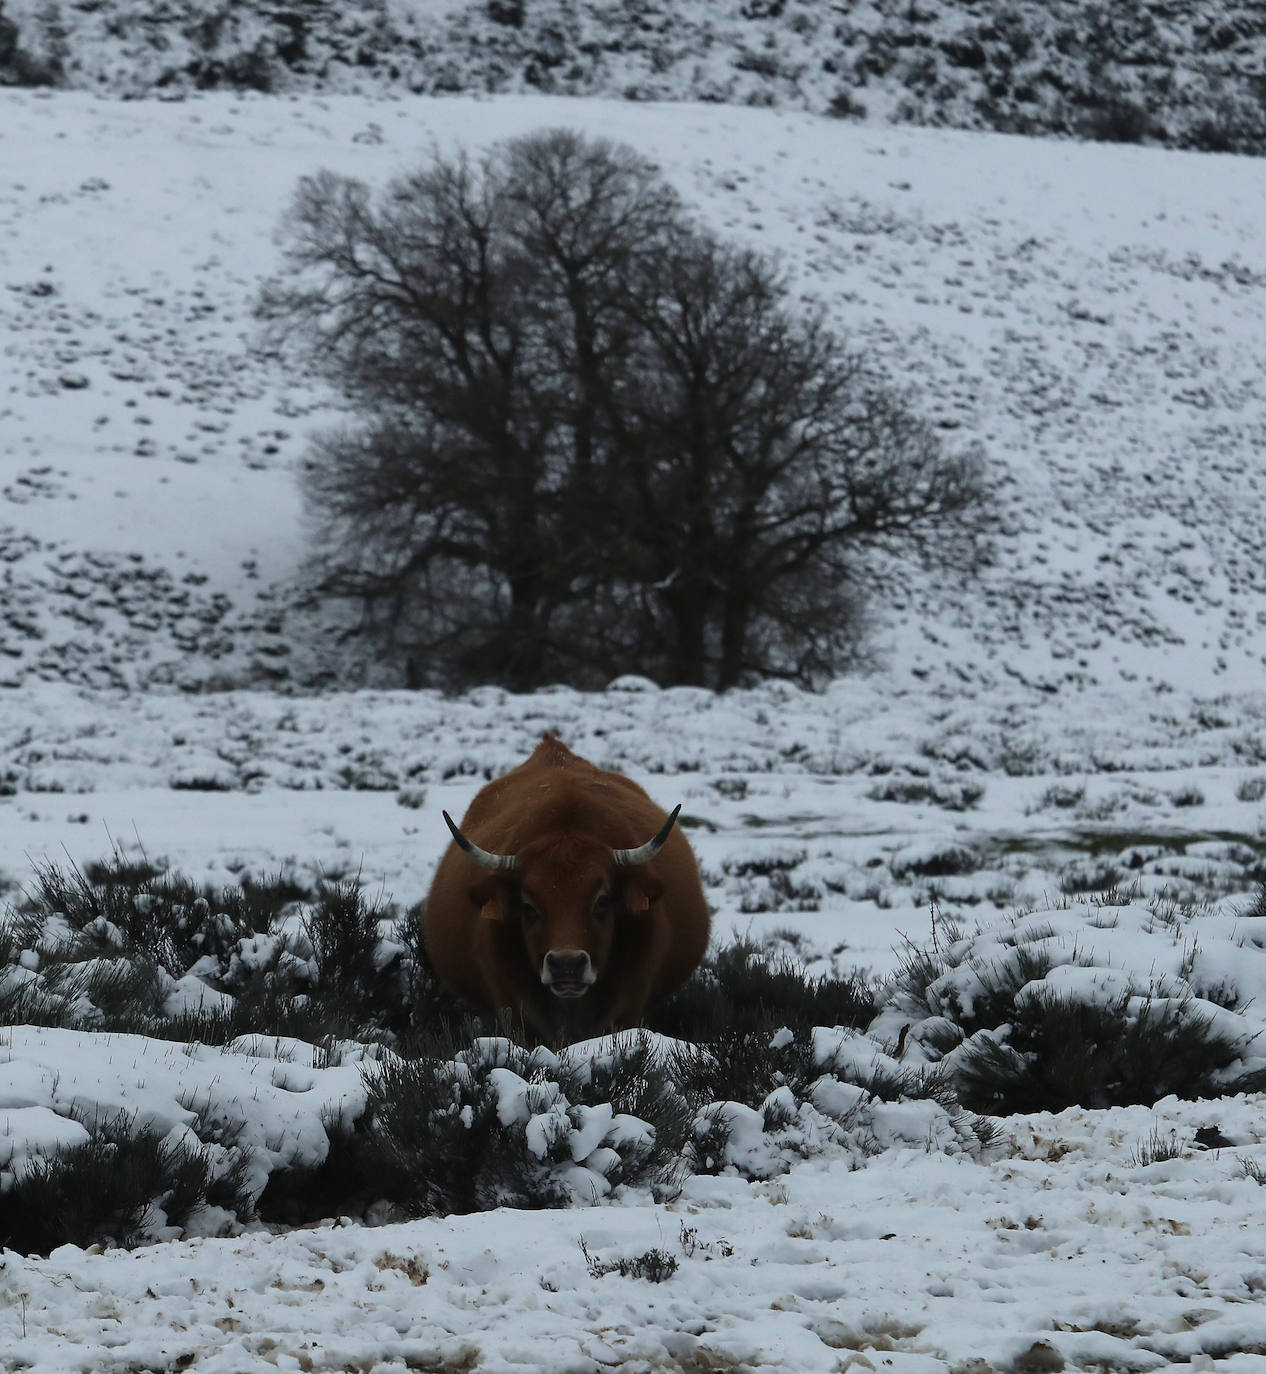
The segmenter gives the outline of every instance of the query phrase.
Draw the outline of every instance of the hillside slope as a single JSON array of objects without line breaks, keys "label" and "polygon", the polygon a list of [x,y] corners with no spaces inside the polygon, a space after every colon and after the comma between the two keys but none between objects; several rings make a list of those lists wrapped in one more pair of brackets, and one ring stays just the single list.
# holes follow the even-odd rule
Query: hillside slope
[{"label": "hillside slope", "polygon": [[278,262],[271,231],[298,175],[324,165],[376,182],[456,136],[477,146],[531,127],[571,123],[631,142],[655,158],[704,220],[781,255],[796,288],[824,303],[844,338],[910,390],[952,444],[984,443],[1004,521],[993,564],[978,582],[892,570],[877,588],[876,660],[897,682],[939,692],[995,692],[1003,685],[1224,692],[1257,685],[1266,652],[1266,502],[1259,459],[1266,437],[1265,174],[1255,159],[930,130],[871,128],[786,112],[523,97],[376,100],[352,97],[245,98],[217,92],[174,103],[12,92],[0,96],[0,144],[14,177],[0,193],[0,344],[9,374],[0,439],[0,682],[127,687],[398,685],[392,675],[337,641],[328,618],[299,607],[305,535],[294,476],[311,431],[337,418],[329,398],[256,347],[250,309],[259,283]]},{"label": "hillside slope", "polygon": [[361,0],[357,3],[199,0],[181,4],[111,0],[81,6],[47,0],[5,0],[0,18],[0,80],[139,94],[225,87],[263,91],[384,93],[527,92],[750,104],[976,129],[1055,134],[1245,152],[1266,152],[1266,13],[1252,0],[1153,0],[1146,1],[1038,0],[868,0],[824,5],[815,0],[719,0],[683,5],[661,0]]}]

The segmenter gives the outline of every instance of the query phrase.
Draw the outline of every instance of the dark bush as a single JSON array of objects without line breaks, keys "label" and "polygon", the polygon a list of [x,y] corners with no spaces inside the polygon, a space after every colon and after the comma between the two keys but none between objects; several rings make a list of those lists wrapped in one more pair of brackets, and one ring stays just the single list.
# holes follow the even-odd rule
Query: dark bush
[{"label": "dark bush", "polygon": [[238,1166],[217,1180],[207,1153],[196,1146],[166,1143],[151,1131],[134,1132],[129,1117],[91,1126],[89,1141],[32,1161],[3,1196],[4,1205],[0,1210],[0,1247],[44,1255],[64,1243],[83,1247],[96,1243],[133,1246],[151,1237],[162,1226],[184,1227],[201,1206],[220,1206],[247,1220],[252,1213],[243,1185],[244,1167]]},{"label": "dark bush", "polygon": [[707,1042],[722,1028],[732,1032],[769,1036],[785,1026],[794,1032],[806,1033],[817,1025],[861,1028],[868,1024],[875,1012],[874,990],[861,975],[808,977],[790,960],[773,958],[750,942],[739,941],[718,950],[704,962],[700,970],[648,1015],[648,1028],[690,1042]]},{"label": "dark bush", "polygon": [[998,1114],[1060,1110],[1077,1104],[1096,1108],[1153,1103],[1170,1093],[1187,1099],[1215,1096],[1235,1090],[1218,1077],[1242,1052],[1242,1040],[1229,1040],[1182,1001],[1151,1000],[1138,1010],[1126,996],[1104,1005],[1045,994],[1027,998],[1009,1012],[1006,1039],[983,1034],[956,1053],[953,1079],[964,1105],[973,1110]]},{"label": "dark bush", "polygon": [[1096,141],[1123,143],[1142,143],[1148,138],[1152,125],[1152,119],[1145,105],[1131,96],[1110,90],[1101,94],[1083,93],[1083,109],[1077,124],[1078,131],[1083,137]]}]

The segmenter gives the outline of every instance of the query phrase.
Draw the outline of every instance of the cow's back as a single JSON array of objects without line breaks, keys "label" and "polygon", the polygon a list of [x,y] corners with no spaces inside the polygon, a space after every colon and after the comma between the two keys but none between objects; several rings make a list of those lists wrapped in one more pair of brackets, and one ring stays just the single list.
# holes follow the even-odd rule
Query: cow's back
[{"label": "cow's back", "polygon": [[[545,830],[579,827],[598,836],[617,849],[643,843],[660,828],[668,814],[654,802],[640,785],[623,775],[599,768],[575,754],[554,736],[547,734],[525,762],[479,791],[461,823],[462,832],[475,843],[494,853],[516,853],[525,842]],[[674,832],[673,839],[685,839]]]}]

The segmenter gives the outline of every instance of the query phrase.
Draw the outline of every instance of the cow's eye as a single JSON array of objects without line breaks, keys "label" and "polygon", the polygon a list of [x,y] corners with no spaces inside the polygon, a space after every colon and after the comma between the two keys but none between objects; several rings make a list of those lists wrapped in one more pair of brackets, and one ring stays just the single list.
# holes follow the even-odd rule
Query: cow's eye
[{"label": "cow's eye", "polygon": [[541,912],[532,899],[525,893],[520,892],[520,904],[522,908],[524,919],[530,922],[538,921],[541,917]]},{"label": "cow's eye", "polygon": [[594,914],[601,915],[609,913],[614,905],[614,897],[610,891],[600,891],[594,899],[591,910]]}]

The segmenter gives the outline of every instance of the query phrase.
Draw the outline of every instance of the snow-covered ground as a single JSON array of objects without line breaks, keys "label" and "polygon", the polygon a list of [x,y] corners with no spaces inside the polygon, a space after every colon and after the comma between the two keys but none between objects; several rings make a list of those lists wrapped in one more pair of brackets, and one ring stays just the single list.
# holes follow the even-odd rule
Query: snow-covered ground
[{"label": "snow-covered ground", "polygon": [[[1266,1343],[1266,1194],[1250,1172],[1263,1163],[1261,1098],[1011,1117],[992,1162],[909,1147],[885,1152],[857,1171],[841,1158],[818,1157],[762,1184],[733,1177],[693,1178],[677,1201],[659,1205],[628,1195],[605,1207],[453,1217],[376,1228],[336,1223],[290,1233],[164,1243],[134,1252],[87,1252],[68,1246],[42,1261],[5,1253],[0,1268],[0,1345],[6,1370],[89,1371],[449,1370],[499,1374],[597,1374],[601,1371],[837,1371],[854,1367],[928,1374],[967,1370],[1260,1370]],[[656,1249],[679,1265],[663,1282],[594,1270]],[[1233,1146],[1202,1150],[1194,1135],[1213,1126]],[[1158,1142],[1176,1157],[1152,1159]]]},{"label": "snow-covered ground", "polygon": [[[202,1234],[129,1253],[64,1247],[43,1260],[6,1253],[0,1264],[0,1368],[19,1370],[471,1370],[484,1374],[885,1369],[921,1374],[1074,1368],[1254,1370],[1266,1349],[1266,1190],[1266,1097],[1261,1095],[1007,1118],[989,1150],[965,1149],[940,1110],[926,1103],[866,1149],[829,1131],[767,1177],[692,1177],[672,1202],[632,1187],[561,1212],[502,1212],[375,1226],[338,1221],[287,1233]],[[337,700],[251,701],[260,767],[281,763],[274,712],[293,711],[309,744],[298,789],[171,790],[157,721],[215,733],[203,699],[120,699],[99,761],[50,759],[50,766],[84,768],[84,792],[21,792],[4,803],[3,867],[21,879],[31,858],[100,857],[109,835],[213,883],[249,872],[358,873],[405,904],[421,894],[443,841],[435,820],[441,807],[460,813],[486,769],[509,763],[533,730],[570,722],[577,746],[626,765],[664,800],[682,799],[709,886],[718,934],[782,932],[811,968],[893,968],[902,938],[930,939],[929,894],[965,925],[1005,931],[1016,908],[1032,905],[1094,969],[1059,968],[1113,996],[1126,981],[1171,996],[1180,965],[1206,995],[1241,1004],[1247,1055],[1266,1000],[1256,920],[1242,916],[1260,859],[1261,802],[1235,798],[1257,774],[1243,767],[1151,757],[1152,768],[1008,776],[996,765],[964,772],[920,751],[920,713],[870,700],[870,719],[828,745],[804,717],[757,731],[757,713],[795,695],[770,688],[726,703],[632,689],[591,700],[564,693],[459,704],[393,694],[352,699],[384,728],[376,737]],[[326,1066],[309,1048],[258,1041],[194,1051],[131,1037],[17,1029],[0,1033],[0,1171],[84,1137],[71,1109],[109,1117],[120,1111],[177,1140],[199,1112],[247,1126],[242,1139],[271,1167],[322,1156],[322,1119],[364,1103],[359,1065]],[[1148,893],[1220,895],[1219,914],[1192,917],[1179,936],[1155,930],[1140,906],[1104,913],[1051,912],[1061,887],[1107,885],[1111,871]],[[422,760],[424,783],[363,792],[340,788],[333,769],[362,731],[393,761]],[[602,1269],[654,1250],[678,1262],[663,1282]],[[986,942],[950,982],[961,994],[996,956]],[[874,800],[899,782],[921,800]]]},{"label": "snow-covered ground", "polygon": [[[970,928],[1114,883],[1220,905],[1195,935],[1210,970],[1256,977],[1246,904],[1266,851],[1266,583],[1261,448],[1266,429],[1266,171],[1252,160],[839,123],[765,111],[532,99],[200,98],[168,103],[0,92],[0,678],[0,882],[11,897],[37,862],[141,848],[202,882],[274,873],[359,875],[406,906],[421,897],[444,839],[439,809],[459,814],[482,779],[518,761],[547,728],[596,761],[626,768],[682,815],[705,872],[719,936],[780,933],[811,967],[893,969],[902,938],[929,939],[932,907]],[[321,646],[285,595],[304,548],[293,470],[330,403],[252,347],[249,304],[275,257],[270,232],[297,176],[322,164],[378,182],[438,141],[473,141],[576,120],[648,151],[710,222],[781,252],[798,287],[824,301],[853,341],[911,384],[952,442],[980,439],[996,464],[1005,524],[995,564],[975,586],[909,576],[880,614],[881,673],[814,696],[774,685],[720,698],[626,680],[607,693],[271,695],[262,691],[153,694],[162,685],[244,687],[311,682]],[[863,1161],[836,1141],[767,1181],[693,1178],[670,1204],[627,1189],[601,1207],[173,1241],[145,1250],[0,1259],[0,1369],[70,1370],[457,1369],[484,1371],[896,1370],[1034,1374],[1063,1367],[1261,1369],[1266,1343],[1262,1096],[1008,1119],[991,1151],[950,1150],[935,1130]],[[202,1084],[257,1102],[265,1147],[319,1152],[320,1111],[362,1092],[355,1065],[320,1070],[257,1047],[177,1058],[182,1084],[155,1046],[0,1034],[0,1158],[72,1140],[74,1101],[147,1104],[174,1129]],[[579,1240],[600,1264],[662,1248],[680,1263],[664,1282],[590,1271]],[[267,1113],[294,1106],[294,1135]]]}]

